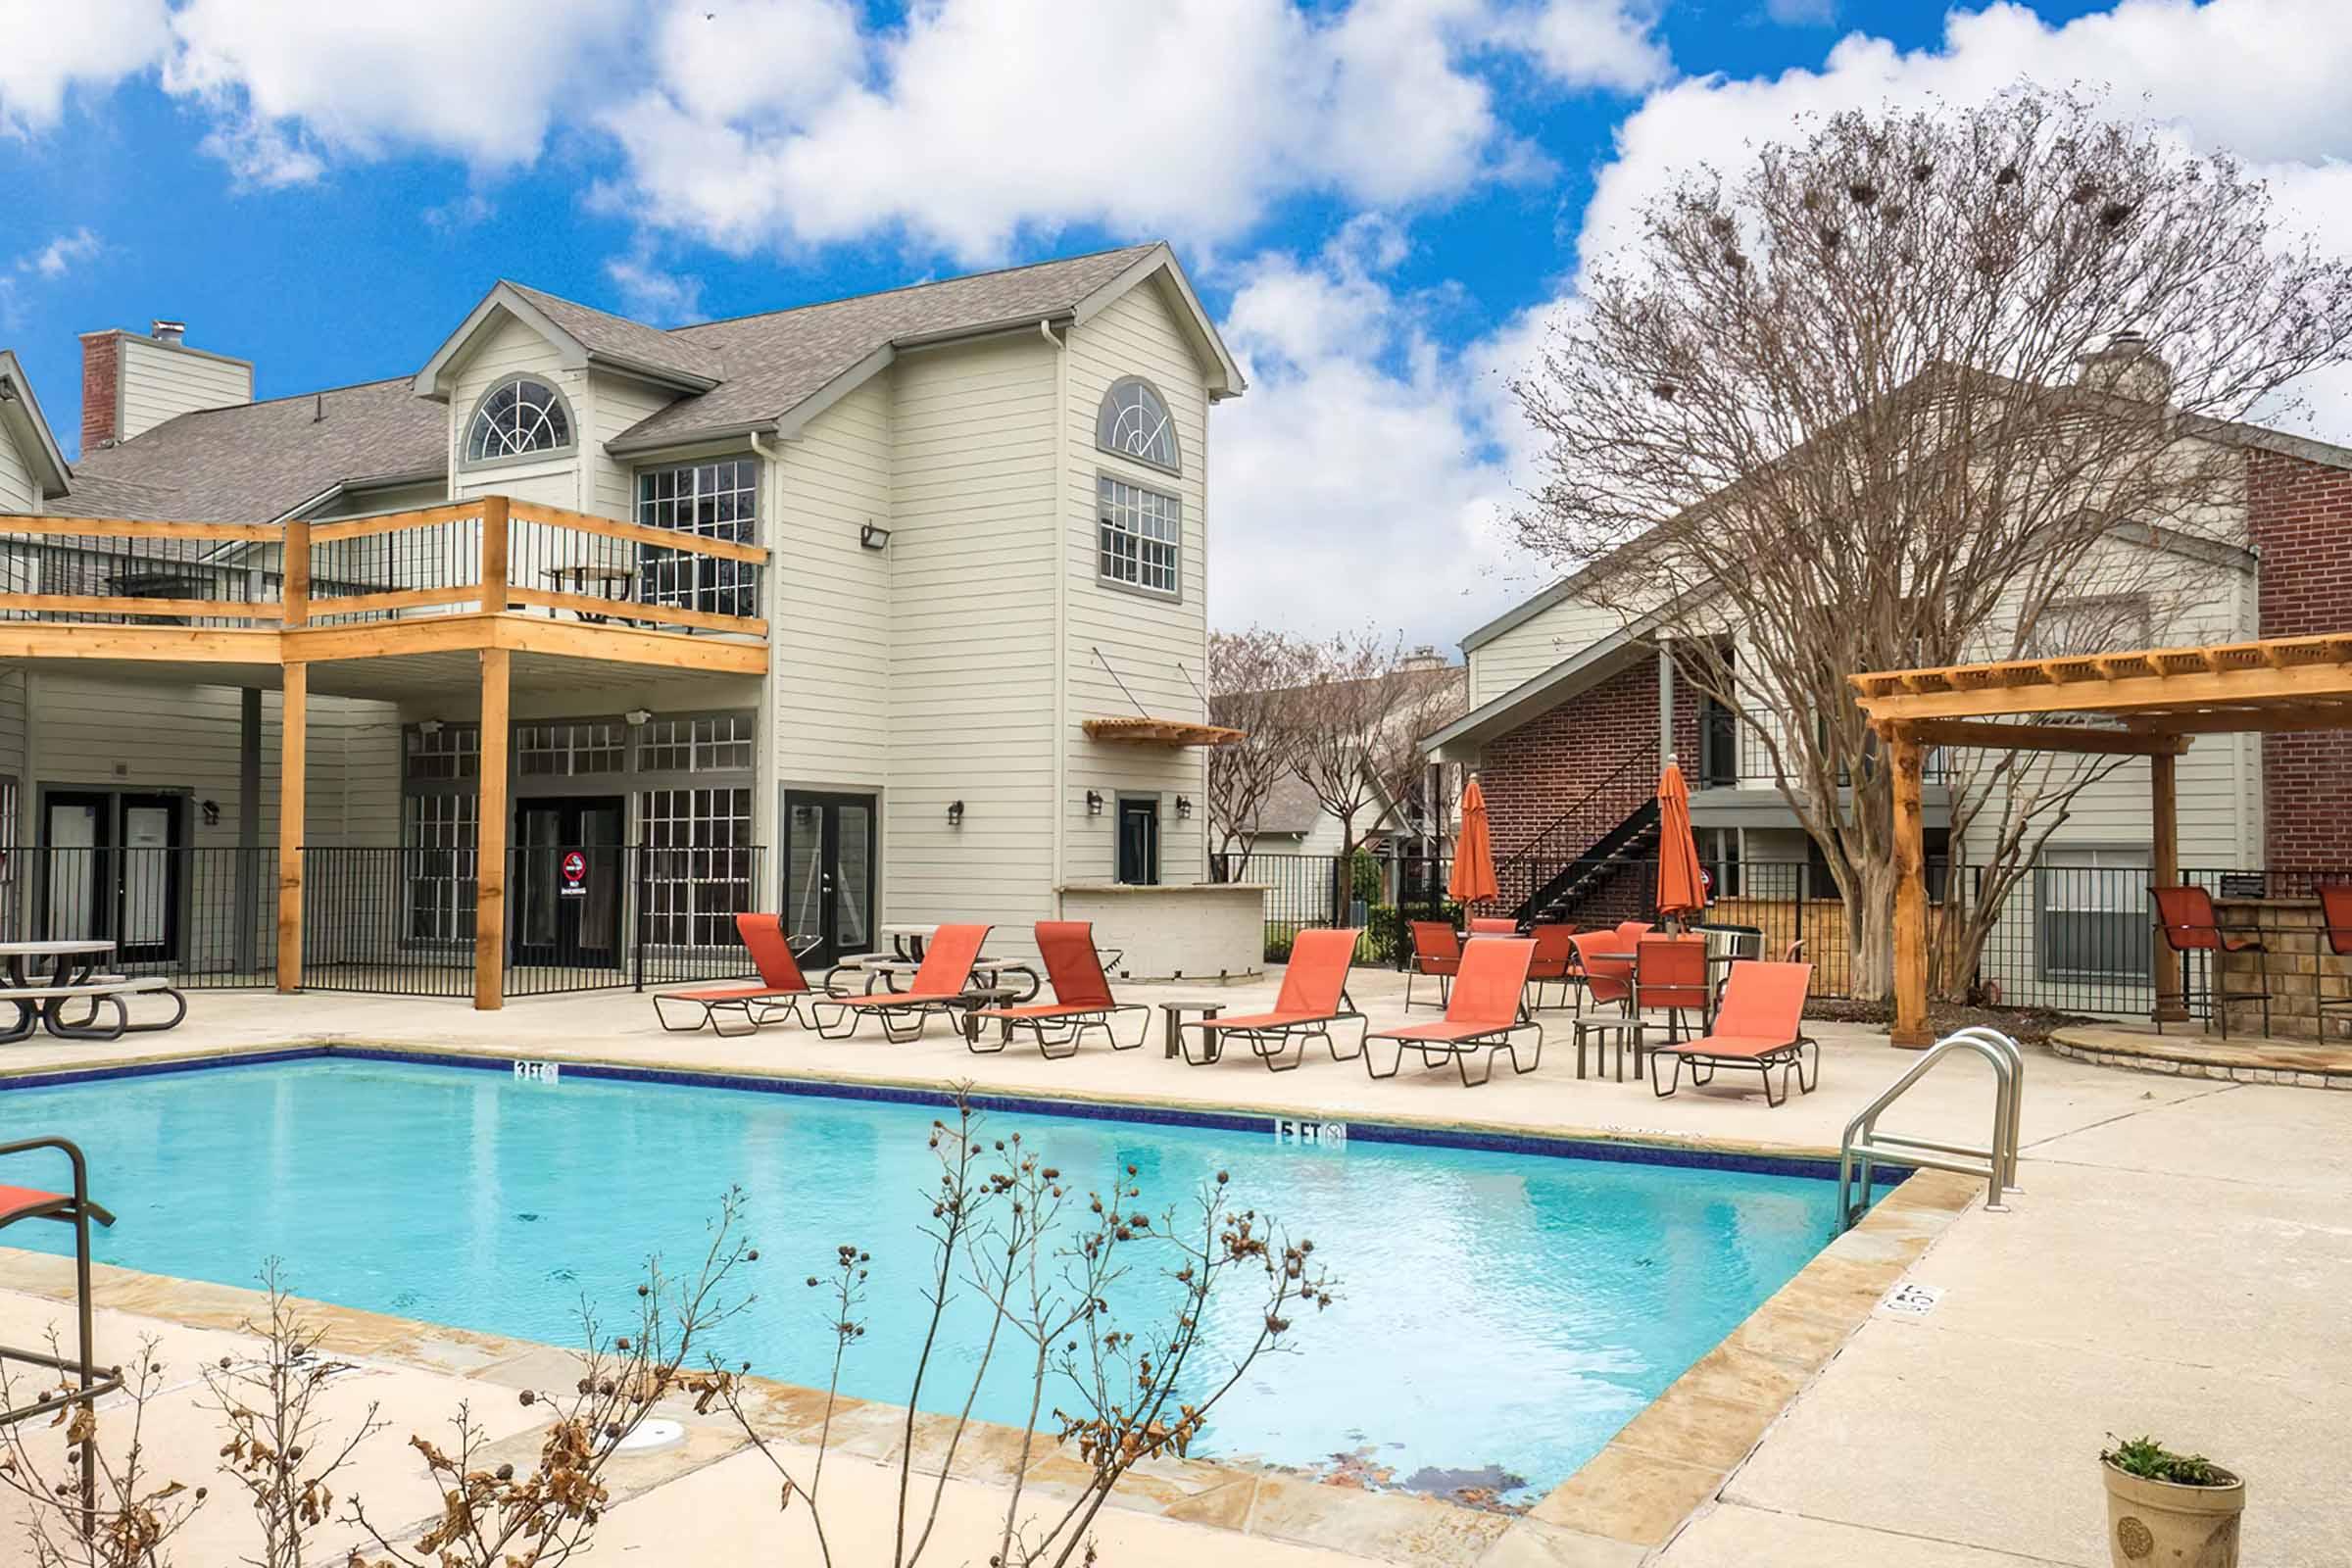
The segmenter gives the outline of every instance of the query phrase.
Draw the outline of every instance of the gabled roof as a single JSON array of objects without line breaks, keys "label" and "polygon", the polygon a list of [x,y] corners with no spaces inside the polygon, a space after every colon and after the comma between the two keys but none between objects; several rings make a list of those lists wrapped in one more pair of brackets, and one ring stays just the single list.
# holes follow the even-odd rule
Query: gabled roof
[{"label": "gabled roof", "polygon": [[725,378],[725,366],[716,357],[669,332],[501,279],[426,362],[412,381],[415,394],[426,397],[446,396],[446,376],[477,334],[502,316],[511,316],[530,326],[558,349],[563,365],[574,368],[596,365],[691,393],[706,392]]},{"label": "gabled roof", "polygon": [[670,334],[727,366],[727,378],[708,393],[671,403],[608,443],[616,455],[748,431],[792,431],[888,364],[900,350],[1054,319],[1080,320],[1163,267],[1205,361],[1219,368],[1210,378],[1211,397],[1236,395],[1246,384],[1163,243],[1153,243],[930,282],[852,298],[673,329]]},{"label": "gabled roof", "polygon": [[24,453],[43,496],[55,496],[67,487],[69,469],[30,384],[13,351],[0,350],[0,439],[10,439]]},{"label": "gabled roof", "polygon": [[406,376],[298,396],[179,415],[121,444],[86,454],[73,469],[70,491],[49,508],[55,514],[208,521],[265,521],[278,519],[321,495],[342,487],[434,476],[446,471],[447,415],[443,406],[415,396]]}]

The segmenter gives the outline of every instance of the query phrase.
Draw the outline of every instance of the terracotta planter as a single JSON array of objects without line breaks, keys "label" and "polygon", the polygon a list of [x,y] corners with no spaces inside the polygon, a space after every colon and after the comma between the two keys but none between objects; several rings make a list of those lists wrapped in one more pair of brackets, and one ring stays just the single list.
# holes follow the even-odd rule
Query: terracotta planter
[{"label": "terracotta planter", "polygon": [[2244,1503],[2244,1482],[2232,1474],[2228,1485],[2196,1487],[2139,1478],[2101,1463],[2108,1504],[2108,1543],[2115,1568],[2238,1568],[2239,1517]]}]

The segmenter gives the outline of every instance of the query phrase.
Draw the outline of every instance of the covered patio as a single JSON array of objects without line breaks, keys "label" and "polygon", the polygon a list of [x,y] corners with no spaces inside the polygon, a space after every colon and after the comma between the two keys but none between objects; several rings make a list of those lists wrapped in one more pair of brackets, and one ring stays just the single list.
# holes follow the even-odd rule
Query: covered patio
[{"label": "covered patio", "polygon": [[[2150,761],[2151,888],[2180,885],[2177,760],[2200,734],[2303,732],[2352,727],[2352,633],[2225,644],[1865,673],[1850,677],[1859,705],[1886,743],[1892,766],[1897,889],[1894,926],[1895,1045],[1916,1049],[1932,1043],[1928,1014],[1928,909],[1921,789],[1926,755],[1936,746],[2147,757]],[[2321,1002],[2352,993],[2327,990],[2352,977],[2330,967],[2330,944],[2312,898],[2273,898],[2267,885],[2222,903],[2227,930],[2231,903],[2263,907],[2239,911],[2236,923],[2270,932],[2269,952],[2210,953],[2209,989],[2281,987],[2288,1002],[2309,1002],[2313,1033],[2326,1037]],[[2173,950],[2151,920],[2154,1023],[2160,1028],[2191,1017]],[[2226,1021],[2227,1000],[2216,995],[2211,1010]]]}]

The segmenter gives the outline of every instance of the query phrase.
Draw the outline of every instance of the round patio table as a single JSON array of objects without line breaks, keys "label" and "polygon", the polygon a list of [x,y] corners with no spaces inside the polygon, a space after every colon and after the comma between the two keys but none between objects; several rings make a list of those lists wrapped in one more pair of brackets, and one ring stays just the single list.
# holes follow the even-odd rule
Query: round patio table
[{"label": "round patio table", "polygon": [[[21,1040],[31,1034],[36,1022],[57,1034],[65,999],[18,1000],[9,998],[6,992],[63,988],[83,984],[115,951],[115,943],[102,939],[55,939],[49,940],[0,943],[0,965],[5,965],[5,989],[0,989],[0,1000],[13,1000],[19,1013],[15,1027],[0,1032],[0,1040]],[[42,959],[49,960],[46,975],[35,974],[35,965]]]}]

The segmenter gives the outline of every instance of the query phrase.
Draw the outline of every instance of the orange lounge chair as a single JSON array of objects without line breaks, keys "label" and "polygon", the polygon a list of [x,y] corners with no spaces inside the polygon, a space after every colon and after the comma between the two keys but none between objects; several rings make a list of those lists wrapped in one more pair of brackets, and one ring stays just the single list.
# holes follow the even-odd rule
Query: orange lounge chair
[{"label": "orange lounge chair", "polygon": [[[1343,1056],[1329,1026],[1348,1019],[1369,1027],[1348,997],[1346,987],[1359,930],[1309,929],[1298,932],[1274,1008],[1268,1012],[1183,1023],[1178,1037],[1189,1065],[1212,1064],[1221,1058],[1224,1035],[1241,1034],[1271,1071],[1293,1070],[1302,1062],[1307,1040],[1322,1038],[1336,1060],[1350,1060],[1364,1052],[1363,1037],[1359,1029],[1354,1051]],[[1200,1053],[1196,1056],[1190,1034],[1199,1033]],[[1294,1041],[1298,1049],[1287,1062],[1283,1059]]]},{"label": "orange lounge chair", "polygon": [[[887,1041],[903,1044],[918,1038],[930,1014],[950,1014],[977,1004],[971,991],[973,965],[991,927],[985,924],[949,924],[938,927],[926,946],[925,955],[906,992],[874,994],[844,999],[812,998],[809,1004],[810,1019],[821,1039],[838,1040],[854,1037],[860,1017],[875,1016]],[[825,1014],[828,1008],[835,1009],[829,1023]]]},{"label": "orange lounge chair", "polygon": [[1469,933],[1478,936],[1503,936],[1510,937],[1519,935],[1517,921],[1506,917],[1475,917],[1468,922]]},{"label": "orange lounge chair", "polygon": [[1458,970],[1462,953],[1461,939],[1450,923],[1444,921],[1412,921],[1409,926],[1413,950],[1413,962],[1408,974],[1404,1005],[1408,1011],[1414,1007],[1413,987],[1415,979],[1422,976],[1436,976],[1439,982],[1439,1001],[1435,1005],[1441,1008],[1446,1004],[1452,977]]},{"label": "orange lounge chair", "polygon": [[[1040,921],[1034,932],[1056,1000],[1051,1004],[981,1009],[970,1014],[967,1047],[975,1053],[1000,1053],[1020,1027],[1028,1027],[1047,1059],[1060,1059],[1076,1054],[1088,1031],[1099,1029],[1113,1051],[1139,1049],[1149,1029],[1149,1006],[1140,1004],[1118,1004],[1113,998],[1087,921]],[[1136,1040],[1122,1043],[1116,1038],[1110,1022],[1112,1014],[1131,1011],[1145,1015]],[[986,1020],[999,1024],[996,1044],[981,1044]]]},{"label": "orange lounge chair", "polygon": [[[722,1036],[750,1034],[778,1016],[788,1016],[805,1026],[809,1020],[800,1012],[801,1002],[812,994],[782,930],[780,916],[772,913],[740,913],[735,917],[739,935],[759,974],[759,984],[740,983],[658,993],[654,997],[658,1019],[667,1032],[697,1032],[707,1025]],[[668,1022],[663,1003],[701,1008],[692,1022],[674,1025]],[[731,1032],[723,1026],[721,1013],[741,1012],[745,1027]]]},{"label": "orange lounge chair", "polygon": [[1583,985],[1583,975],[1577,965],[1574,939],[1577,928],[1573,923],[1539,923],[1531,929],[1530,936],[1536,946],[1527,980],[1532,994],[1529,1004],[1529,1011],[1542,1010],[1544,986],[1556,983],[1560,988],[1559,1008],[1569,1007],[1575,989]]},{"label": "orange lounge chair", "polygon": [[[1508,1050],[1516,1072],[1525,1074],[1540,1065],[1544,1034],[1542,1026],[1529,1019],[1521,1004],[1537,944],[1527,939],[1492,937],[1473,942],[1467,949],[1443,1020],[1373,1033],[1367,1039],[1398,1042],[1388,1072],[1379,1071],[1368,1049],[1362,1052],[1370,1077],[1394,1078],[1407,1049],[1420,1051],[1425,1067],[1435,1067],[1450,1055],[1466,1087],[1484,1084],[1491,1078],[1494,1052]],[[1516,1043],[1520,1035],[1532,1029],[1535,1037],[1532,1058],[1522,1063]],[[1467,1057],[1480,1051],[1486,1052],[1485,1071],[1475,1080],[1468,1074]]]},{"label": "orange lounge chair", "polygon": [[[1758,1070],[1769,1105],[1777,1106],[1787,1100],[1788,1077],[1794,1076],[1801,1092],[1811,1093],[1818,1078],[1818,1044],[1802,1033],[1802,1012],[1810,982],[1811,964],[1755,961],[1731,966],[1711,1034],[1693,1041],[1657,1047],[1648,1053],[1653,1092],[1662,1099],[1678,1089],[1683,1063],[1691,1064],[1693,1084],[1707,1086],[1719,1066]],[[1783,1071],[1781,1094],[1774,1097],[1771,1074],[1776,1067]],[[1671,1078],[1659,1082],[1664,1061],[1674,1062]],[[1812,1048],[1811,1071],[1807,1072],[1805,1050]]]}]

